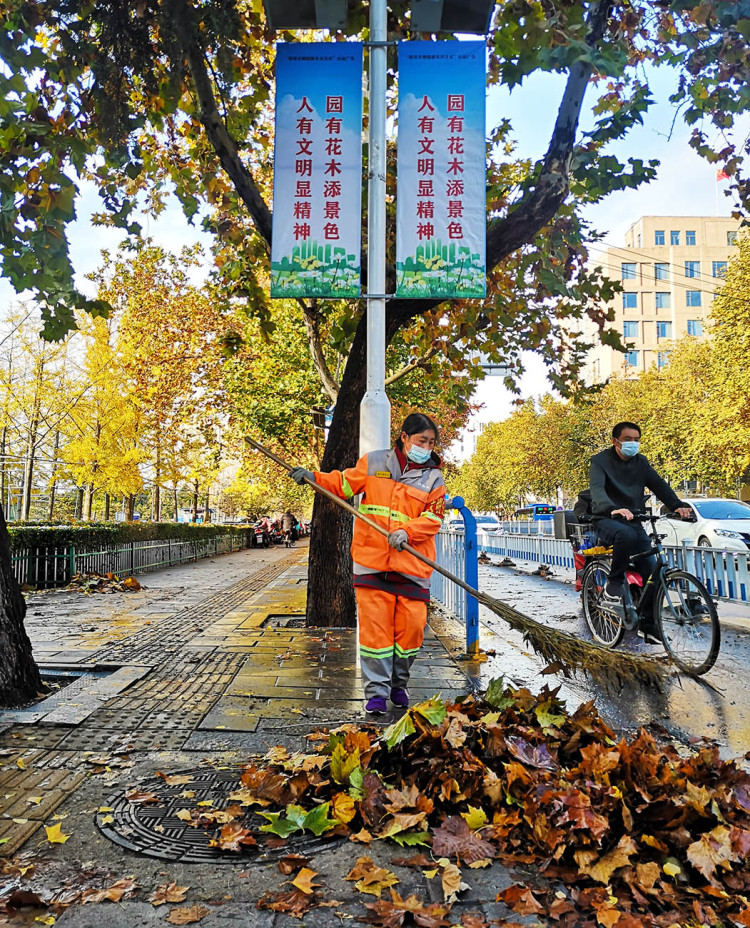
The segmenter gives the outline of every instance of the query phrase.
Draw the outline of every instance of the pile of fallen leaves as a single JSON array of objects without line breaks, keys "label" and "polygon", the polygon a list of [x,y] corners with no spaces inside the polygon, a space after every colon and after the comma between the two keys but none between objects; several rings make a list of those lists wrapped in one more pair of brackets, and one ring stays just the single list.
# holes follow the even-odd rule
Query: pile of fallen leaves
[{"label": "pile of fallen leaves", "polygon": [[110,572],[104,575],[96,573],[78,573],[73,576],[67,588],[68,589],[82,592],[86,594],[99,593],[134,592],[140,591],[142,587],[138,580],[133,575],[122,579],[115,574]]},{"label": "pile of fallen leaves", "polygon": [[[433,928],[455,924],[449,908],[465,888],[460,867],[487,867],[496,859],[508,867],[533,864],[540,877],[537,886],[512,885],[497,896],[517,914],[547,916],[566,928],[596,925],[641,928],[695,924],[750,926],[750,776],[706,742],[694,751],[660,743],[645,729],[630,741],[617,739],[589,702],[570,716],[554,690],[537,695],[494,681],[483,700],[470,696],[448,706],[436,698],[413,708],[383,733],[370,726],[348,725],[318,736],[324,741],[314,753],[290,753],[275,747],[262,765],[248,765],[232,798],[234,812],[253,809],[267,820],[260,833],[244,825],[241,816],[216,828],[215,844],[235,853],[267,836],[278,842],[295,834],[343,836],[366,845],[380,839],[427,849],[397,862],[423,868],[426,877],[441,877],[446,903],[425,905],[413,896],[405,900],[392,888],[397,879],[363,856],[348,876],[361,892],[389,890],[391,898],[368,903],[367,922],[387,927],[413,922]],[[316,874],[301,863],[302,883],[285,892],[265,895],[260,906],[301,916],[311,905],[325,904],[312,881]]]}]

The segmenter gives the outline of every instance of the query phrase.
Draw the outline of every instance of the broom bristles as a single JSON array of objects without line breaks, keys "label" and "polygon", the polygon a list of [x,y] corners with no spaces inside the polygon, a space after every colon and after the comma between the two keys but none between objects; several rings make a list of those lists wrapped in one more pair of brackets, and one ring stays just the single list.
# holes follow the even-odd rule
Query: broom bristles
[{"label": "broom bristles", "polygon": [[666,667],[663,661],[630,652],[617,652],[562,631],[550,628],[528,617],[514,608],[481,592],[477,599],[524,636],[524,640],[533,650],[550,663],[557,661],[561,664],[561,672],[567,677],[582,673],[608,688],[616,687],[621,689],[626,683],[635,682],[660,689],[666,675]]}]

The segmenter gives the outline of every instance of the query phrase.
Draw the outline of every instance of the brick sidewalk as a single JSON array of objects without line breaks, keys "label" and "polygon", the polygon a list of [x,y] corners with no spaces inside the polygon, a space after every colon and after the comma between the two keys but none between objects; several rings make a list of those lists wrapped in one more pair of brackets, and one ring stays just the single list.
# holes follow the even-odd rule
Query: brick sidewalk
[{"label": "brick sidewalk", "polygon": [[[131,776],[153,752],[176,752],[181,762],[193,752],[194,764],[208,752],[264,753],[272,743],[301,748],[306,734],[317,725],[329,725],[363,718],[363,690],[356,659],[355,630],[303,628],[306,589],[306,549],[241,552],[144,576],[142,593],[85,596],[67,591],[30,597],[28,628],[40,666],[77,668],[84,675],[53,697],[24,710],[0,711],[0,832],[0,857],[14,854],[45,825],[58,807],[87,781],[89,771],[120,764]],[[423,649],[413,669],[413,698],[426,699],[438,692],[453,696],[472,687],[430,628]],[[28,800],[43,795],[39,805]]]}]

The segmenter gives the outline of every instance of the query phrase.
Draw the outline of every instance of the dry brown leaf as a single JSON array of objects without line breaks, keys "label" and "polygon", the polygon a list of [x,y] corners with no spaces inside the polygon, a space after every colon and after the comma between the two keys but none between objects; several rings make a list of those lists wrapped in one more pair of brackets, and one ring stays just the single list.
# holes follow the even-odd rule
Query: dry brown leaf
[{"label": "dry brown leaf", "polygon": [[713,881],[715,869],[719,867],[729,868],[730,863],[739,859],[732,846],[730,829],[720,824],[710,832],[701,836],[699,840],[691,844],[687,849],[687,857],[690,862],[709,882]]},{"label": "dry brown leaf", "polygon": [[319,873],[303,866],[291,884],[304,893],[308,895],[312,894],[322,884],[317,884],[312,881]]},{"label": "dry brown leaf", "polygon": [[496,899],[502,902],[518,914],[523,915],[527,915],[542,914],[545,910],[535,897],[531,889],[515,884],[510,886],[498,893]]},{"label": "dry brown leaf", "polygon": [[81,904],[92,903],[100,903],[105,901],[116,902],[120,902],[124,897],[129,896],[136,892],[139,887],[135,880],[131,878],[124,878],[103,889],[97,890],[92,889],[83,891],[80,896],[80,900]]},{"label": "dry brown leaf", "polygon": [[291,875],[294,871],[304,867],[310,862],[310,859],[300,854],[289,854],[278,860],[278,868],[283,875]]},{"label": "dry brown leaf", "polygon": [[469,889],[469,885],[462,881],[461,873],[460,869],[446,858],[442,858],[438,862],[441,866],[441,883],[445,901],[452,904],[456,900],[459,893]]},{"label": "dry brown leaf", "polygon": [[309,896],[297,889],[290,891],[291,892],[267,894],[258,901],[257,907],[287,914],[295,918],[301,919],[303,915],[312,905],[314,901],[314,896]]},{"label": "dry brown leaf", "polygon": [[184,902],[189,886],[179,886],[174,880],[173,882],[159,885],[149,898],[149,902],[156,907],[162,904]]},{"label": "dry brown leaf", "polygon": [[577,851],[574,855],[580,872],[605,885],[609,884],[612,874],[621,867],[628,866],[630,862],[630,857],[637,853],[637,846],[635,842],[629,835],[625,835],[620,840],[615,848],[611,851],[597,859],[597,855],[592,859],[590,851]]},{"label": "dry brown leaf", "polygon": [[176,907],[171,910],[165,921],[174,925],[184,925],[199,922],[211,911],[204,906],[197,904],[187,907]]},{"label": "dry brown leaf", "polygon": [[348,881],[356,881],[355,886],[360,892],[375,895],[379,898],[383,889],[390,887],[400,882],[397,876],[389,870],[378,867],[370,857],[359,857],[354,867],[344,879]]}]

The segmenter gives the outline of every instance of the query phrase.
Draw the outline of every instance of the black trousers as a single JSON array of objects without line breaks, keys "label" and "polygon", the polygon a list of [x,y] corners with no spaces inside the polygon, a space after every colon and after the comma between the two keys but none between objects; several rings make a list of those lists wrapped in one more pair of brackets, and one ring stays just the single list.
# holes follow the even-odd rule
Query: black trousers
[{"label": "black trousers", "polygon": [[[625,574],[630,558],[643,552],[648,554],[636,560],[636,567],[643,576],[644,585],[656,566],[656,558],[651,552],[651,539],[640,522],[628,522],[607,518],[603,518],[596,521],[596,531],[601,542],[606,545],[614,547],[609,582],[614,587],[620,588],[625,581]],[[650,609],[650,604],[642,600],[640,610],[645,615],[644,609]]]}]

